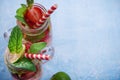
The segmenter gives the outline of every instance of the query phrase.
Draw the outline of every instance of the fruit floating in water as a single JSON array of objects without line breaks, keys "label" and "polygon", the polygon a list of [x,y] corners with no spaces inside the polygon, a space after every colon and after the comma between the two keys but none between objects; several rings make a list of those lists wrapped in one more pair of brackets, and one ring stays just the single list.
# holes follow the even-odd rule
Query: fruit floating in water
[{"label": "fruit floating in water", "polygon": [[29,27],[30,28],[35,29],[33,28],[38,28],[40,27],[35,24],[40,20],[38,19],[41,19],[43,15],[43,11],[38,7],[40,6],[37,6],[33,5],[32,7],[28,8],[25,14],[24,13],[24,18]]}]

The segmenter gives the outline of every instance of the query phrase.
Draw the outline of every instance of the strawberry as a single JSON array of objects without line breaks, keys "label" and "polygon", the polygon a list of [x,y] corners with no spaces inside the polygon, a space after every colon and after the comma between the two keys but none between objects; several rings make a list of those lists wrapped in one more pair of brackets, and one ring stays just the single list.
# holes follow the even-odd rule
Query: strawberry
[{"label": "strawberry", "polygon": [[28,42],[26,43],[25,44],[25,48],[26,46],[25,52],[29,52],[28,51],[32,43]]},{"label": "strawberry", "polygon": [[26,73],[21,75],[21,80],[25,80],[30,78],[34,76],[36,73],[37,72],[28,72],[30,71],[26,72]]},{"label": "strawberry", "polygon": [[[42,75],[41,74],[40,64],[37,64],[36,67],[36,72],[27,71],[21,75],[21,80],[25,80],[37,75],[39,75],[37,77]],[[31,80],[33,80],[33,79],[34,78],[30,79]],[[34,80],[36,80],[36,77],[35,78]]]},{"label": "strawberry", "polygon": [[42,18],[43,14],[42,10],[37,6],[33,5],[32,7],[29,7],[24,15],[24,18],[29,27],[33,29],[35,28],[39,28],[39,26],[36,26],[36,24],[39,20],[40,19]]}]

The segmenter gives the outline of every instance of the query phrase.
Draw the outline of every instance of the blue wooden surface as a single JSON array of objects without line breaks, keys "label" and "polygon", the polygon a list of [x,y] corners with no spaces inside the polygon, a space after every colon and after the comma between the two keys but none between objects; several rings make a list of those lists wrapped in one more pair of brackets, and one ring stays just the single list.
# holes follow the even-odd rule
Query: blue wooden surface
[{"label": "blue wooden surface", "polygon": [[[43,65],[43,70],[44,68],[42,79],[40,80],[49,80],[50,77],[55,73],[59,71],[64,71],[70,75],[72,79],[73,80],[120,80],[120,0],[35,0],[35,2],[43,4],[47,9],[53,4],[56,3],[58,4],[58,9],[52,14],[51,18],[53,29],[53,44],[55,48],[55,55],[53,59],[49,62]],[[6,68],[4,62],[4,51],[7,44],[3,37],[3,33],[8,29],[16,25],[16,21],[14,17],[16,9],[19,8],[21,3],[25,3],[25,0],[2,0],[0,4],[0,57],[0,80],[11,80],[11,77]]]}]

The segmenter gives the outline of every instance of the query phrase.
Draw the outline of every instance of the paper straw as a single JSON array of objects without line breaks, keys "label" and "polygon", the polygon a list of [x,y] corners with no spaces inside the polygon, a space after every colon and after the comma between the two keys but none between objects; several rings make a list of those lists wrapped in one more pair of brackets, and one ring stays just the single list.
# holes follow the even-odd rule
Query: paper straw
[{"label": "paper straw", "polygon": [[57,4],[55,4],[52,6],[51,7],[42,17],[39,21],[39,22],[36,23],[37,26],[39,26],[43,24],[47,19],[57,8]]},{"label": "paper straw", "polygon": [[32,54],[26,53],[23,55],[27,58],[32,59],[45,60],[50,60],[51,56],[50,58],[50,55],[44,54]]}]

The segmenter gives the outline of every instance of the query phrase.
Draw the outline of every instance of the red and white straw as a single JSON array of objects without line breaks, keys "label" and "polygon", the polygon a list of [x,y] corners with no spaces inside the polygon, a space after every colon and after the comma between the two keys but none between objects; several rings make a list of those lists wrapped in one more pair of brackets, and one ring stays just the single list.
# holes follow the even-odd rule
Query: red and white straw
[{"label": "red and white straw", "polygon": [[39,21],[39,22],[36,23],[37,26],[39,26],[44,23],[47,19],[57,8],[57,4],[55,4],[52,6],[51,7],[42,17]]},{"label": "red and white straw", "polygon": [[44,54],[30,54],[26,53],[23,55],[27,58],[32,59],[45,60],[50,60],[51,59],[50,55]]}]

